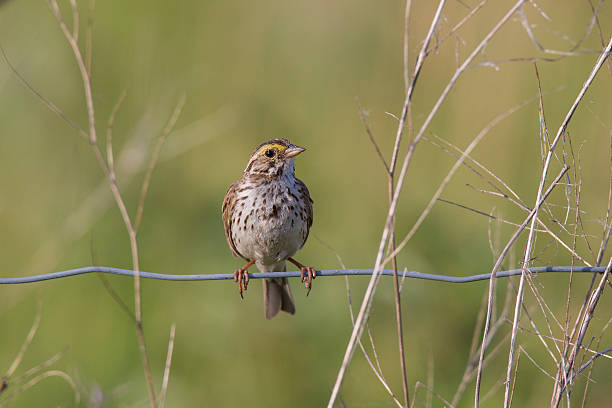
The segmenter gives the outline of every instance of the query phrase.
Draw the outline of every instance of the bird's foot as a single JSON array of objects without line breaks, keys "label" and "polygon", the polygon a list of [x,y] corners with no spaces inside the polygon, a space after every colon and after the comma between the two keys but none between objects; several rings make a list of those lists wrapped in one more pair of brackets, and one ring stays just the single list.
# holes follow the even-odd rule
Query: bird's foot
[{"label": "bird's foot", "polygon": [[307,291],[307,296],[308,296],[312,287],[312,281],[317,277],[316,269],[312,267],[303,265],[292,258],[288,258],[288,260],[299,268],[301,275],[301,279],[304,284]]},{"label": "bird's foot", "polygon": [[246,265],[239,269],[234,272],[234,281],[238,283],[238,287],[240,296],[243,300],[243,290],[246,291],[248,286],[249,281],[249,277],[248,268],[253,265],[256,261],[249,261]]}]

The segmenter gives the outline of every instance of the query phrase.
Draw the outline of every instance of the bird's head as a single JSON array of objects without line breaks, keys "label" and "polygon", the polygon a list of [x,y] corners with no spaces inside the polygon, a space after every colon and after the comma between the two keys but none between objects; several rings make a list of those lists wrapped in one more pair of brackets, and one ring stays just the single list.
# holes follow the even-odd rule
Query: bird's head
[{"label": "bird's head", "polygon": [[273,178],[280,177],[284,174],[293,175],[294,169],[293,158],[305,150],[304,148],[291,144],[287,139],[272,139],[261,144],[254,150],[245,169],[245,174],[250,175],[256,175],[269,177]]}]

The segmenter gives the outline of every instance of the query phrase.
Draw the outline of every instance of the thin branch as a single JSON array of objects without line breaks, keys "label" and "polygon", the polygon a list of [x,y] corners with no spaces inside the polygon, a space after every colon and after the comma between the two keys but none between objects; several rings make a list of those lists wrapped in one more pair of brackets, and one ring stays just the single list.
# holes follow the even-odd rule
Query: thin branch
[{"label": "thin branch", "polygon": [[573,376],[573,379],[579,375],[587,368],[592,365],[593,362],[597,359],[603,356],[604,357],[608,357],[605,355],[612,352],[612,348],[608,348],[606,349],[598,352],[594,355],[575,372]]},{"label": "thin branch", "polygon": [[380,160],[384,166],[387,174],[389,174],[390,170],[388,165],[379,147],[374,138],[368,122],[366,116],[366,112],[359,103],[359,101],[357,101],[359,112],[360,118],[371,143],[374,147]]},{"label": "thin branch", "polygon": [[47,1],[57,20],[61,28],[73,51],[82,78],[86,101],[89,125],[89,140],[92,145],[96,144],[97,140],[96,136],[95,119],[91,82],[89,74],[82,57],[77,40],[69,31],[63,19],[56,0],[47,0]]},{"label": "thin branch", "polygon": [[4,48],[0,45],[0,51],[2,54],[4,60],[11,71],[26,88],[31,92],[50,110],[67,123],[80,134],[83,138],[88,139],[88,134],[75,122],[65,115],[63,111],[53,103],[45,97],[29,83],[13,65],[6,54]]},{"label": "thin branch", "polygon": [[[135,272],[134,277],[134,296],[136,325],[140,352],[145,374],[150,401],[153,408],[157,407],[150,367],[148,360],[142,324],[142,308],[139,266],[138,246],[136,239],[136,234],[124,201],[112,172],[105,161],[97,142],[94,107],[91,83],[91,79],[76,40],[67,28],[56,0],[46,0],[55,16],[62,31],[71,47],[82,78],[87,108],[89,127],[89,142],[99,163],[109,180],[110,187],[120,212],[129,236],[133,268]],[[112,149],[110,153],[112,158]]]},{"label": "thin branch", "polygon": [[167,124],[157,142],[155,147],[141,188],[140,197],[138,204],[137,213],[134,223],[134,229],[137,234],[141,221],[144,208],[144,203],[151,181],[153,171],[158,161],[161,150],[168,136],[174,127],[181,113],[185,103],[186,97],[185,93],[182,93],[176,106]]}]

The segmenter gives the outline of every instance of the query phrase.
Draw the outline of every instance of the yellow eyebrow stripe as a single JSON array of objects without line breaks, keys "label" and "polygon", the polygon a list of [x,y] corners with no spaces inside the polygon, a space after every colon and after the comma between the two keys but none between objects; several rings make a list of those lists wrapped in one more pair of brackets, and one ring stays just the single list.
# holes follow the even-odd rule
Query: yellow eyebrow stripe
[{"label": "yellow eyebrow stripe", "polygon": [[263,155],[266,150],[275,148],[282,152],[286,150],[287,147],[283,145],[277,144],[267,144],[263,146],[262,146],[258,152],[258,155]]}]

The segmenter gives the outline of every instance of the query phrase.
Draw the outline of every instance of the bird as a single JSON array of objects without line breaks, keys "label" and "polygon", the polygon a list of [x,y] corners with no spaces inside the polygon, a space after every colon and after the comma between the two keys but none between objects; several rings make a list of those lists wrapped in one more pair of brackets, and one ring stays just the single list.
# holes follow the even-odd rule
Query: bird
[{"label": "bird", "polygon": [[[299,263],[292,257],[305,245],[313,219],[313,201],[305,184],[295,176],[294,158],[306,150],[283,138],[276,138],[264,142],[255,148],[249,159],[241,178],[230,185],[223,200],[222,215],[226,241],[233,255],[244,259],[248,263],[234,272],[234,279],[237,284],[241,299],[249,283],[248,268],[254,265],[262,272],[277,272],[286,271],[286,261],[290,262],[300,269],[302,281],[309,295],[312,285],[312,281],[316,276],[316,269]],[[291,314],[295,314],[295,304],[287,278],[263,278],[264,312],[266,319],[271,319],[281,311]]]}]

